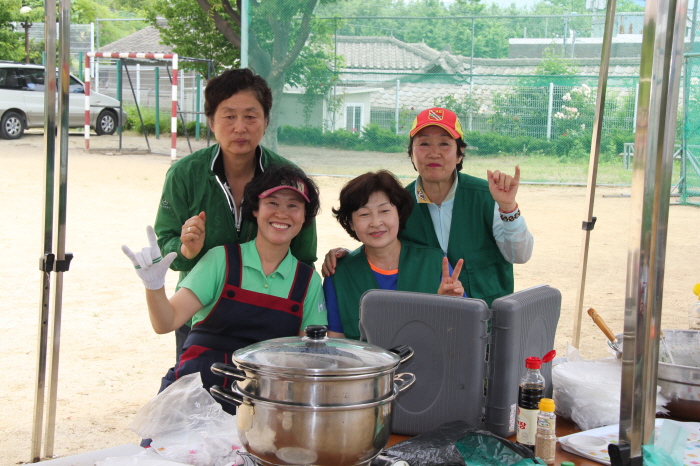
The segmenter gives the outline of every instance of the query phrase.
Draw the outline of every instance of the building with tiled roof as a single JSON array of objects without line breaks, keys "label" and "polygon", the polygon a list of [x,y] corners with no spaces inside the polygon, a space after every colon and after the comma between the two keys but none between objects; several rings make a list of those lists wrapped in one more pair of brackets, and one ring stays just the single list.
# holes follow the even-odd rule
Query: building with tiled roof
[{"label": "building with tiled roof", "polygon": [[407,73],[422,74],[431,73],[456,74],[464,71],[463,61],[465,57],[453,55],[447,51],[440,52],[422,43],[406,43],[392,37],[367,37],[339,36],[336,42],[338,55],[344,58],[343,73],[355,75],[365,73],[375,76],[382,75],[392,76],[398,73]]},{"label": "building with tiled roof", "polygon": [[[398,124],[400,132],[407,132],[405,122],[420,110],[430,107],[447,98],[460,102],[468,101],[470,95],[478,107],[485,109],[493,108],[495,95],[504,95],[512,91],[514,87],[523,85],[523,78],[536,76],[542,57],[496,59],[474,58],[456,55],[447,50],[439,51],[421,43],[406,43],[392,37],[363,37],[341,36],[337,38],[337,52],[342,58],[341,81],[345,86],[374,87],[368,107],[372,115],[371,121],[385,127],[394,127]],[[588,81],[588,85],[594,85],[598,78],[600,58],[577,58],[569,61],[576,72],[576,77],[550,78],[559,85],[572,86]],[[627,58],[617,57],[610,59],[609,75],[611,86],[615,86],[616,78],[636,77],[639,73],[639,56]],[[549,85],[547,78],[541,78],[542,85]],[[397,123],[396,114],[403,115]]]},{"label": "building with tiled roof", "polygon": [[[325,128],[359,130],[371,122],[389,128],[398,126],[401,133],[407,131],[404,123],[420,110],[434,105],[442,99],[449,98],[463,103],[471,97],[479,108],[494,108],[494,96],[507,94],[516,86],[523,85],[523,78],[536,76],[542,57],[529,57],[521,53],[519,58],[496,59],[474,58],[453,54],[448,50],[436,50],[423,43],[405,43],[393,37],[337,36],[335,46],[340,59],[339,79],[341,84],[334,89],[333,97],[342,101],[341,109],[334,115],[328,115],[326,98],[319,97],[313,112],[303,111],[304,105],[300,97],[304,89],[286,87],[283,99],[279,103],[282,123],[294,126],[321,125]],[[100,51],[119,52],[170,52],[172,47],[161,44],[158,30],[151,26],[100,48]],[[614,87],[616,78],[637,77],[639,72],[639,57],[611,57],[609,71],[609,87]],[[593,86],[598,79],[600,58],[577,58],[568,61],[577,72],[575,79]],[[552,77],[560,85],[566,86],[572,79]],[[299,116],[305,113],[311,115],[309,122]],[[523,46],[522,39],[516,39],[517,47]],[[400,121],[396,121],[396,114],[402,114]]]},{"label": "building with tiled roof", "polygon": [[106,45],[99,47],[98,52],[109,52],[113,53],[118,52],[147,53],[172,53],[172,46],[161,43],[159,31],[153,26],[148,26],[140,30]]}]

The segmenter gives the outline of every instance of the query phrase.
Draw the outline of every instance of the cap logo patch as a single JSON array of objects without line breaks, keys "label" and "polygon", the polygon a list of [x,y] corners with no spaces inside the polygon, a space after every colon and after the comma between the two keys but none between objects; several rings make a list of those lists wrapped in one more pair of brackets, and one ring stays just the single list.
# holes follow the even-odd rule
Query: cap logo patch
[{"label": "cap logo patch", "polygon": [[430,109],[428,113],[428,119],[430,120],[439,121],[443,120],[444,116],[444,110],[440,109]]}]

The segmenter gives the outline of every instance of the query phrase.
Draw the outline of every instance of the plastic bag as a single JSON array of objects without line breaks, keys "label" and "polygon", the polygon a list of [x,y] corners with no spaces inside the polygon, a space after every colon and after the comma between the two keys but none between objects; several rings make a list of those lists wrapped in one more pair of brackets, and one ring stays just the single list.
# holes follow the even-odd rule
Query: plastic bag
[{"label": "plastic bag", "polygon": [[202,385],[200,373],[194,373],[182,377],[168,387],[140,409],[129,427],[140,437],[152,439],[151,446],[154,451],[167,459],[197,466],[222,466],[236,463],[236,450],[241,449],[241,443],[238,435],[235,416],[226,413]]},{"label": "plastic bag", "polygon": [[134,455],[117,457],[111,457],[95,462],[95,466],[176,466],[185,465],[185,463],[174,462],[170,460],[165,459],[149,449]]},{"label": "plastic bag", "polygon": [[[481,431],[469,426],[465,421],[453,421],[444,424],[437,428],[396,444],[381,453],[399,458],[407,462],[412,466],[507,466],[541,464],[533,461],[534,455],[531,451],[507,440],[485,431]],[[477,458],[469,453],[474,443],[481,444],[481,448],[493,441],[500,445],[493,448],[493,454],[499,457],[516,459],[516,463],[504,462],[477,462]],[[528,462],[520,463],[525,458]],[[461,451],[466,451],[466,457]]]},{"label": "plastic bag", "polygon": [[455,466],[465,466],[464,460],[456,448],[456,441],[470,432],[474,431],[474,427],[469,427],[467,423],[462,421],[452,421],[444,424],[437,428],[396,444],[389,448],[385,449],[383,453],[403,459],[413,466],[430,466],[434,465]]},{"label": "plastic bag", "polygon": [[[556,407],[556,413],[574,421],[583,431],[599,427],[619,423],[621,384],[621,360],[614,358],[608,358],[593,360],[583,360],[575,348],[568,346],[567,351],[567,362],[555,365],[552,370],[553,397]],[[656,413],[665,413],[669,412],[662,406],[668,402],[663,396],[657,393],[656,408]]]},{"label": "plastic bag", "polygon": [[655,441],[654,445],[642,445],[643,461],[645,466],[683,466],[684,462],[684,456],[689,433],[683,426],[672,421],[665,421],[660,430],[658,438]]}]

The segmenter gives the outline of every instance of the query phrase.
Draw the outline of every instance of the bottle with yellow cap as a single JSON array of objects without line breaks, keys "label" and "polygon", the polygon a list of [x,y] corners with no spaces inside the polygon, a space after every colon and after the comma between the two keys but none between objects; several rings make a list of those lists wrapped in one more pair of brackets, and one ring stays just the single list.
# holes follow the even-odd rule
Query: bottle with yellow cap
[{"label": "bottle with yellow cap", "polygon": [[555,405],[553,400],[548,398],[542,398],[539,403],[539,412],[537,418],[537,430],[535,442],[535,455],[544,461],[548,465],[553,465],[555,462],[556,446],[557,439],[556,434],[556,428]]},{"label": "bottle with yellow cap", "polygon": [[698,283],[693,287],[693,292],[697,297],[697,302],[691,306],[688,313],[689,323],[689,329],[700,329],[700,283]]}]

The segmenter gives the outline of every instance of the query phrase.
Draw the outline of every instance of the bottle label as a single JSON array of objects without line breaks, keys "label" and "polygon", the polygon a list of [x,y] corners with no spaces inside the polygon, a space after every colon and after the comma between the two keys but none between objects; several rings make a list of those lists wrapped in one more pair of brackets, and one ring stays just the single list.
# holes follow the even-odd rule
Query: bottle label
[{"label": "bottle label", "polygon": [[537,409],[533,410],[525,409],[518,407],[518,426],[516,438],[517,442],[526,445],[535,445],[537,425],[537,416],[539,412]]},{"label": "bottle label", "polygon": [[547,431],[555,432],[555,419],[551,419],[538,417],[537,420],[537,427],[543,429]]}]

